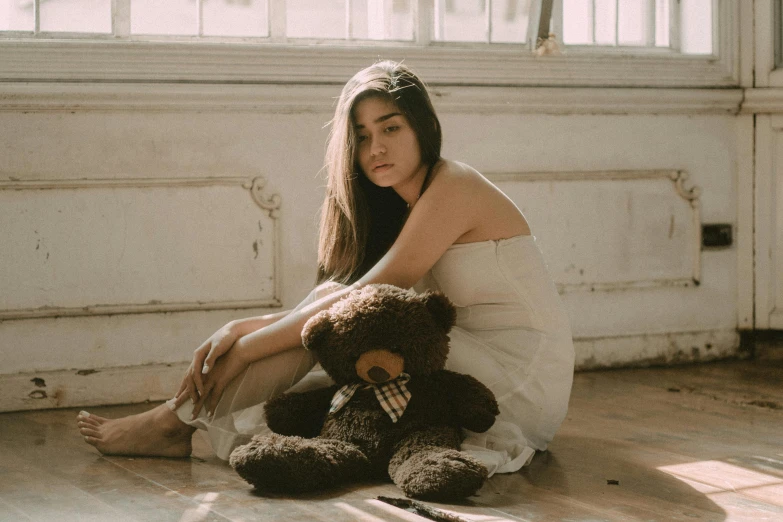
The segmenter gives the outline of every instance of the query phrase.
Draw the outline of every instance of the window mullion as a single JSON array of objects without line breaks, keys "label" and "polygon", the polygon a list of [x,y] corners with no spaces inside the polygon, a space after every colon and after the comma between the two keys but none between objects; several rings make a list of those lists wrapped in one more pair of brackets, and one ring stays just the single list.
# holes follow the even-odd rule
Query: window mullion
[{"label": "window mullion", "polygon": [[268,4],[269,8],[270,38],[273,42],[286,42],[286,0],[269,0]]},{"label": "window mullion", "polygon": [[425,25],[427,20],[432,19],[428,14],[429,10],[427,9],[426,0],[415,0],[412,5],[413,27],[413,33],[414,42],[419,45],[429,45],[430,39],[429,28]]},{"label": "window mullion", "polygon": [[552,16],[551,20],[552,32],[554,33],[559,44],[563,45],[563,27],[564,23],[563,18],[563,0],[554,0],[552,7]]},{"label": "window mullion", "polygon": [[656,43],[655,39],[656,31],[656,11],[655,0],[647,0],[646,5],[646,15],[647,19],[646,30],[646,40],[645,45],[649,47],[655,47]]},{"label": "window mullion", "polygon": [[680,51],[681,34],[680,25],[680,2],[675,0],[670,0],[669,17],[669,41],[671,49],[678,52]]},{"label": "window mullion", "polygon": [[350,40],[353,38],[352,17],[352,8],[353,0],[346,0],[345,9],[345,36],[346,40]]},{"label": "window mullion", "polygon": [[615,0],[615,18],[614,23],[615,21],[614,34],[614,45],[615,47],[619,46],[619,27],[620,21],[619,23],[620,13],[620,0]]},{"label": "window mullion", "polygon": [[491,43],[492,25],[492,0],[485,0],[485,26],[486,34],[485,43]]},{"label": "window mullion", "polygon": [[199,37],[203,36],[203,0],[196,0],[197,17],[198,23],[198,33],[197,33]]},{"label": "window mullion", "polygon": [[444,4],[445,0],[430,0],[426,3],[432,3],[432,25],[433,31],[432,36],[434,40],[444,40],[444,11],[445,7]]},{"label": "window mullion", "polygon": [[112,0],[112,32],[115,37],[120,38],[126,38],[130,36],[130,0]]}]

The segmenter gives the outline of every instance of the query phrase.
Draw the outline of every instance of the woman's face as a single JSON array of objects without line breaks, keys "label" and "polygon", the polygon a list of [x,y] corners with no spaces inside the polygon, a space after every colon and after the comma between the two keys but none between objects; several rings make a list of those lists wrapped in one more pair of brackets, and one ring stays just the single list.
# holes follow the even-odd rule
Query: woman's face
[{"label": "woman's face", "polygon": [[420,147],[416,134],[405,117],[393,102],[384,97],[369,97],[356,104],[353,111],[355,131],[357,138],[356,159],[364,174],[375,184],[382,187],[402,188],[407,183],[414,182],[417,176],[427,173],[422,161]]}]

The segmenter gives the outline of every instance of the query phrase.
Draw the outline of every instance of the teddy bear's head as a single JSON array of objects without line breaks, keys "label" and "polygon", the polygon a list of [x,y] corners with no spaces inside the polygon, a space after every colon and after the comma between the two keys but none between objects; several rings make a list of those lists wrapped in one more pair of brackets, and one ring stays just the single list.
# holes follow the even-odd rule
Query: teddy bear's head
[{"label": "teddy bear's head", "polygon": [[412,377],[428,375],[444,368],[449,348],[448,332],[455,323],[456,311],[453,304],[441,293],[429,291],[421,294],[386,284],[372,284],[353,291],[326,310],[318,313],[306,323],[302,333],[303,345],[316,354],[324,370],[339,385],[364,381],[374,384],[396,379],[403,371]]}]

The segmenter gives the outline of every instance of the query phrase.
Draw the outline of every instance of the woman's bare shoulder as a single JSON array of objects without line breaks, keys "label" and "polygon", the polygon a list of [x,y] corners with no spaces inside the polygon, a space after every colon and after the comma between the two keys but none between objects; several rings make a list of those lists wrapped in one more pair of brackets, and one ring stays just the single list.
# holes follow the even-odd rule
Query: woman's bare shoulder
[{"label": "woman's bare shoulder", "polygon": [[438,186],[438,191],[460,192],[468,190],[474,190],[488,181],[474,168],[462,162],[446,159],[442,159],[433,170],[430,186],[433,187]]},{"label": "woman's bare shoulder", "polygon": [[434,171],[439,175],[462,177],[468,178],[476,176],[481,178],[481,174],[475,169],[469,165],[458,161],[442,158],[435,167]]}]

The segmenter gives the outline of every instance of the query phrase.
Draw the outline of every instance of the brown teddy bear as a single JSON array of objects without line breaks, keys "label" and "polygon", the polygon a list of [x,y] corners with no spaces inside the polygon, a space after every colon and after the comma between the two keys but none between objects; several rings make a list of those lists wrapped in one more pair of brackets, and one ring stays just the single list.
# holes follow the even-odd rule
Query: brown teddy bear
[{"label": "brown teddy bear", "polygon": [[492,426],[499,411],[493,393],[473,377],[444,370],[449,348],[448,333],[455,321],[456,309],[443,294],[430,292],[422,294],[388,285],[369,285],[353,291],[330,308],[317,314],[307,322],[302,332],[303,345],[314,352],[327,374],[335,381],[336,385],[302,393],[287,393],[266,402],[265,410],[268,426],[276,434],[255,436],[251,442],[234,450],[229,460],[234,469],[260,492],[289,493],[315,491],[370,478],[389,477],[407,496],[441,500],[464,498],[476,492],[488,477],[486,467],[460,449],[463,428],[482,433]]}]

